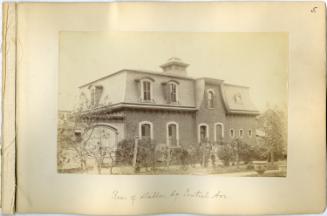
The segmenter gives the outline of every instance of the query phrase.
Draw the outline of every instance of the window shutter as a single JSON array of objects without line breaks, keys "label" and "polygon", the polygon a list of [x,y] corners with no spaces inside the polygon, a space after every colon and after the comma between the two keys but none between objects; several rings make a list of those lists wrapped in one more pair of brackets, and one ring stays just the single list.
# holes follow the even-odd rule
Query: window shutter
[{"label": "window shutter", "polygon": [[167,100],[168,95],[167,94],[167,90],[166,89],[167,83],[162,83],[162,89],[163,95],[165,100]]},{"label": "window shutter", "polygon": [[209,108],[210,105],[208,104],[210,103],[209,100],[209,94],[206,90],[205,96],[206,100],[206,108]]},{"label": "window shutter", "polygon": [[100,99],[103,91],[103,87],[101,86],[96,86],[95,91],[95,104],[96,106],[99,105]]},{"label": "window shutter", "polygon": [[165,100],[168,102],[166,103],[171,103],[170,87],[171,86],[167,83],[164,83],[166,84],[163,84],[163,88]]},{"label": "window shutter", "polygon": [[91,91],[91,105],[92,107],[95,106],[95,90],[92,86]]},{"label": "window shutter", "polygon": [[140,102],[142,97],[141,94],[142,94],[141,89],[141,81],[138,79],[135,80],[136,87],[138,94],[137,94],[139,97],[138,101],[139,100]]}]

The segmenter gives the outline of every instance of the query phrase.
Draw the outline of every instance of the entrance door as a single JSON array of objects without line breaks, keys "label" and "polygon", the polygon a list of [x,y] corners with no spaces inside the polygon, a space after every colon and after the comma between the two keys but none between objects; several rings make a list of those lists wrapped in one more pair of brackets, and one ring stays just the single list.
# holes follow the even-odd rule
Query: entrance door
[{"label": "entrance door", "polygon": [[207,125],[201,125],[200,128],[200,142],[203,142],[208,141],[208,133],[207,129],[208,131]]}]

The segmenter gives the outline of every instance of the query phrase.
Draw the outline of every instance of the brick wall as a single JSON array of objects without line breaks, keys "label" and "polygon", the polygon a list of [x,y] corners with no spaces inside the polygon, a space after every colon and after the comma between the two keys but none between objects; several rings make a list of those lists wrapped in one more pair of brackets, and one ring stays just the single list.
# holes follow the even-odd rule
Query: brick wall
[{"label": "brick wall", "polygon": [[[198,125],[202,123],[204,123],[208,124],[209,128],[209,139],[210,141],[214,141],[214,136],[215,124],[219,122],[220,123],[221,123],[225,126],[226,119],[225,114],[225,110],[220,91],[218,85],[207,85],[206,83],[204,94],[204,99],[197,113],[196,120],[196,125],[197,129],[196,134],[197,135],[196,140],[198,140]],[[209,89],[213,90],[214,92],[214,108],[208,108],[207,103],[207,93]],[[226,129],[224,135],[225,137],[226,135]]]},{"label": "brick wall", "polygon": [[125,116],[125,130],[126,138],[130,139],[135,137],[139,135],[139,123],[143,121],[150,121],[153,125],[153,134],[154,140],[158,143],[166,143],[167,135],[167,123],[173,121],[179,124],[179,137],[181,145],[187,145],[192,143],[196,140],[195,125],[195,113],[187,112],[162,111],[139,110],[124,110]]},{"label": "brick wall", "polygon": [[[242,129],[244,134],[242,138],[247,143],[251,144],[255,143],[255,137],[256,121],[255,116],[243,115],[226,115],[226,112],[220,90],[219,85],[205,84],[204,99],[196,116],[196,140],[198,140],[197,135],[198,137],[198,125],[202,123],[208,124],[209,128],[209,140],[214,142],[215,128],[215,124],[219,122],[224,125],[224,140],[229,142],[233,139],[230,135],[230,129],[233,128],[235,134],[234,138],[239,137],[239,130]],[[208,108],[207,103],[207,93],[209,89],[213,90],[215,94],[214,101],[214,108],[212,109]],[[252,137],[248,136],[248,130],[252,130]]]},{"label": "brick wall", "polygon": [[[256,141],[255,130],[256,132],[256,120],[255,116],[245,115],[228,115],[226,118],[226,137],[226,141],[230,141],[233,139],[230,135],[230,129],[234,129],[235,138],[239,138],[249,144],[254,144]],[[240,137],[239,134],[240,129],[243,129],[243,133],[244,133],[243,137]],[[249,130],[252,130],[252,136],[249,136],[248,133]]]}]

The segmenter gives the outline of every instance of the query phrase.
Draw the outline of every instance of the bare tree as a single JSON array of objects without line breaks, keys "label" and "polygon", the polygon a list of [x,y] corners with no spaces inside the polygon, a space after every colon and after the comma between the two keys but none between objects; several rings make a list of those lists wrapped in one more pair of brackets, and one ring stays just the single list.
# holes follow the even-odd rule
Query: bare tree
[{"label": "bare tree", "polygon": [[85,95],[81,94],[80,98],[80,102],[74,110],[70,113],[70,117],[66,120],[65,124],[71,126],[67,127],[67,126],[60,130],[58,130],[58,140],[61,141],[58,145],[67,149],[72,149],[77,153],[78,159],[80,163],[80,167],[82,171],[86,171],[87,166],[87,160],[90,159],[95,161],[97,170],[100,175],[101,173],[104,162],[107,158],[110,162],[110,173],[112,173],[112,169],[114,164],[116,151],[115,147],[106,145],[105,142],[110,137],[104,130],[99,132],[99,129],[96,123],[101,119],[105,118],[105,115],[98,113],[93,112],[92,108],[90,104]]}]

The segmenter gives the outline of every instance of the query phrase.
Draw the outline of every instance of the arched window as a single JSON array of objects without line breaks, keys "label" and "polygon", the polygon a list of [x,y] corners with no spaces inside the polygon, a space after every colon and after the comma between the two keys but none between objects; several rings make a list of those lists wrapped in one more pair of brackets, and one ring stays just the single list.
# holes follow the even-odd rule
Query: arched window
[{"label": "arched window", "polygon": [[179,125],[175,122],[168,122],[167,125],[167,142],[168,146],[179,146]]},{"label": "arched window", "polygon": [[152,77],[148,76],[144,77],[143,77],[135,79],[135,81],[137,84],[140,91],[140,98],[141,102],[154,103],[153,92],[153,85],[155,81]]},{"label": "arched window", "polygon": [[217,122],[219,123],[215,123],[214,134],[214,138],[216,142],[221,141],[222,141],[222,140],[224,137],[224,127],[223,123]]},{"label": "arched window", "polygon": [[207,92],[207,98],[208,108],[214,108],[214,91],[211,89],[210,88]]},{"label": "arched window", "polygon": [[209,126],[207,124],[203,123],[201,124],[199,124],[198,131],[198,142],[208,141],[209,137]]},{"label": "arched window", "polygon": [[153,125],[152,123],[147,121],[144,121],[139,123],[139,138],[142,139],[153,139]]},{"label": "arched window", "polygon": [[162,83],[164,88],[164,95],[167,102],[168,103],[178,103],[179,97],[178,93],[179,95],[178,88],[179,82],[175,80],[169,80],[169,81]]}]

